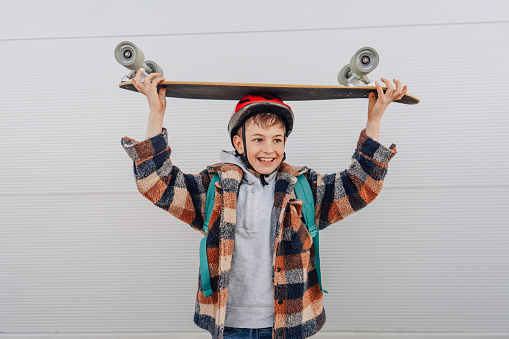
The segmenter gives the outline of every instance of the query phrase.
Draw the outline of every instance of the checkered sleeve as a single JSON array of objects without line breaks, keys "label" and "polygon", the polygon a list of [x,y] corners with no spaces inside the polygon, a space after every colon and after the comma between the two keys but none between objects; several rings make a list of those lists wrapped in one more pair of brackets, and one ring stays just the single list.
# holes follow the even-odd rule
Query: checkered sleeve
[{"label": "checkered sleeve", "polygon": [[203,232],[204,207],[206,194],[206,188],[210,182],[210,174],[206,170],[197,175],[184,174],[178,167],[173,165],[170,159],[171,150],[168,145],[167,129],[164,130],[158,135],[140,142],[127,137],[122,138],[121,145],[133,161],[134,175],[139,192],[157,206],[167,211],[179,219],[196,229]]},{"label": "checkered sleeve", "polygon": [[397,152],[395,144],[387,148],[368,136],[364,129],[361,133],[349,167],[345,170],[334,174],[320,175],[311,170],[308,171],[307,175],[315,191],[315,207],[318,229],[323,229],[331,224],[341,220],[366,206],[374,200],[381,191],[389,162]]}]

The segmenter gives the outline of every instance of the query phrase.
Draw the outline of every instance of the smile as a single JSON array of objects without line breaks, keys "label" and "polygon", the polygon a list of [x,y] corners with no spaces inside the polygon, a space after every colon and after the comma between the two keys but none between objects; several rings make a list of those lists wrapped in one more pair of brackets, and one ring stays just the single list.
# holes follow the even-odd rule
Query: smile
[{"label": "smile", "polygon": [[274,158],[258,158],[259,161],[263,163],[270,163],[274,161],[276,159]]}]

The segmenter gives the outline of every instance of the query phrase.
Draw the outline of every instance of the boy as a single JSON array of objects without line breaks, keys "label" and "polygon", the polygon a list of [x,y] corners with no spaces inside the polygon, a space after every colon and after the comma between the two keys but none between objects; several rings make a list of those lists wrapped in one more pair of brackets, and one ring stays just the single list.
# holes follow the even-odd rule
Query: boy
[{"label": "boy", "polygon": [[294,115],[290,107],[280,99],[270,96],[248,95],[238,103],[228,125],[231,140],[236,151],[221,153],[222,163],[210,166],[198,175],[185,174],[171,163],[166,129],[162,127],[166,106],[165,87],[157,91],[157,86],[165,78],[154,78],[159,74],[151,74],[141,82],[139,70],[133,82],[138,91],[147,96],[150,112],[146,140],[139,143],[127,137],[122,138],[122,145],[135,164],[134,171],[139,191],[152,202],[203,233],[206,195],[212,176],[217,173],[221,180],[215,184],[216,193],[206,241],[212,293],[206,297],[199,282],[194,322],[200,327],[209,331],[214,338],[305,338],[316,334],[324,325],[325,317],[315,264],[315,252],[311,238],[302,219],[302,201],[296,199],[293,188],[299,174],[304,174],[312,189],[315,206],[315,221],[320,230],[362,208],[372,201],[381,190],[388,163],[396,153],[395,145],[387,148],[378,143],[380,120],[390,102],[401,99],[408,89],[395,79],[396,89],[387,79],[382,79],[388,88],[385,94],[380,84],[376,82],[378,98],[373,92],[369,96],[367,128],[362,131],[351,164],[347,170],[336,174],[321,175],[306,167],[296,168],[285,163],[284,146],[293,126]]}]

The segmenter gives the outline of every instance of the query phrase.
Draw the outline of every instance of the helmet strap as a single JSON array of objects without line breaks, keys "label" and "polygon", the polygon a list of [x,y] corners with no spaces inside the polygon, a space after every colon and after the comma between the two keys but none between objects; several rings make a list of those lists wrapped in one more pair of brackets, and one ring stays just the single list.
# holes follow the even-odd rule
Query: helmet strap
[{"label": "helmet strap", "polygon": [[262,174],[260,174],[260,180],[262,184],[262,186],[264,186],[268,184],[265,179],[266,175]]},{"label": "helmet strap", "polygon": [[245,133],[245,125],[244,123],[241,127],[241,132],[243,144],[244,151],[243,154],[239,154],[238,151],[236,151],[240,156],[241,161],[243,162],[247,169],[251,169],[254,170],[247,157],[247,147]]}]

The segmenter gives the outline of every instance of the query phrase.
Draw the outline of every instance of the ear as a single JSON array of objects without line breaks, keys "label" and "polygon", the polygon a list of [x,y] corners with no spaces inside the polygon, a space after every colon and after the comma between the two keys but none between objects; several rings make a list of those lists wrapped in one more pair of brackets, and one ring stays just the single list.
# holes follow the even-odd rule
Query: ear
[{"label": "ear", "polygon": [[233,142],[235,148],[239,154],[243,154],[244,152],[244,147],[243,142],[241,137],[237,135],[234,135]]}]

